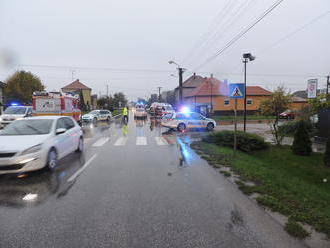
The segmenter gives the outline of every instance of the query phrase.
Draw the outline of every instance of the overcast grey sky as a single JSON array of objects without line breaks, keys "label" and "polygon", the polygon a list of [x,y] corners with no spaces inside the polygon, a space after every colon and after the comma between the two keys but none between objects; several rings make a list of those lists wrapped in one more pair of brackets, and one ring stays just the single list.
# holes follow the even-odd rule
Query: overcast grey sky
[{"label": "overcast grey sky", "polygon": [[[17,69],[26,69],[38,75],[49,90],[58,89],[71,82],[72,67],[76,67],[74,71],[74,78],[78,78],[93,89],[93,93],[106,93],[106,84],[109,84],[110,93],[122,91],[133,100],[137,97],[145,97],[157,92],[156,87],[161,85],[165,91],[177,86],[178,79],[170,74],[177,73],[174,66],[168,64],[168,60],[174,60],[187,69],[184,75],[185,79],[197,68],[197,73],[206,76],[212,73],[221,80],[227,78],[235,83],[243,80],[241,57],[243,52],[252,52],[258,59],[248,64],[248,85],[260,85],[271,90],[278,85],[283,84],[292,91],[306,88],[306,79],[318,77],[320,87],[325,85],[325,75],[330,74],[330,0],[285,0],[269,15],[259,23],[241,39],[222,54],[202,67],[198,68],[203,63],[275,2],[275,0],[119,0],[28,0],[0,0],[0,51],[14,54],[15,62],[10,68],[0,67],[0,81],[5,80],[8,75]],[[324,15],[307,26],[304,26],[323,14]]]}]

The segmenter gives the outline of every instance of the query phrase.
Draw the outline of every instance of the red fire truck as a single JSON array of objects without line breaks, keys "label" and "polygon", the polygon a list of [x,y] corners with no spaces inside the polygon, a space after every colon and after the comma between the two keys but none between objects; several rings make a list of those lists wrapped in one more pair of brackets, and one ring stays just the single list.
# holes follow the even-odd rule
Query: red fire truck
[{"label": "red fire truck", "polygon": [[59,115],[72,116],[79,124],[81,121],[81,111],[79,108],[79,95],[75,95],[66,93],[56,92],[47,92],[44,91],[40,92],[33,92],[33,115],[36,116]]}]

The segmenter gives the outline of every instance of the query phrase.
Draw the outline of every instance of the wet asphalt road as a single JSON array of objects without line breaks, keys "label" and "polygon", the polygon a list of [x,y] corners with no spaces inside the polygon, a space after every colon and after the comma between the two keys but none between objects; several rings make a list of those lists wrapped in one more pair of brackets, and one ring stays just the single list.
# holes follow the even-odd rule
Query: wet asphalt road
[{"label": "wet asphalt road", "polygon": [[100,124],[96,127],[85,126],[85,151],[82,155],[74,154],[63,159],[55,172],[51,173],[43,171],[29,174],[25,177],[0,176],[0,247],[181,247],[305,247],[303,243],[290,237],[277,222],[245,196],[232,184],[203,161],[190,149],[188,143],[206,133],[188,132],[184,134],[168,133],[150,121],[135,121],[130,117],[129,126],[124,126],[119,123]]}]

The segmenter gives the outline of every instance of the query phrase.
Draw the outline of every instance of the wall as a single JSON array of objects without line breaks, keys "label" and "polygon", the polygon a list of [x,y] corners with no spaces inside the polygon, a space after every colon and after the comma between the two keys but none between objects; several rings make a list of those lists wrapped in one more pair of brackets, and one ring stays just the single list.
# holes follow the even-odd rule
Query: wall
[{"label": "wall", "polygon": [[[213,111],[217,112],[222,111],[230,112],[234,110],[235,104],[235,100],[224,96],[213,96],[212,99],[213,107]],[[269,96],[247,96],[247,100],[252,100],[252,104],[247,104],[247,110],[250,112],[254,112],[259,110],[261,102]],[[211,97],[209,96],[200,96],[196,97],[196,104],[199,105],[204,103],[206,104],[210,104],[211,102]],[[188,97],[190,98],[186,98],[186,103],[190,105],[193,109],[194,108],[195,102],[195,97]],[[237,108],[239,110],[244,110],[244,99],[238,99],[238,103]],[[225,100],[229,100],[229,104],[225,106]]]},{"label": "wall", "polygon": [[303,107],[308,105],[308,103],[306,102],[294,102],[290,104],[290,109],[293,110],[297,111],[302,109]]},{"label": "wall", "polygon": [[91,107],[92,102],[91,99],[91,90],[88,89],[87,91],[87,89],[85,90],[86,89],[82,90],[82,93],[85,105],[87,105],[87,104]]}]

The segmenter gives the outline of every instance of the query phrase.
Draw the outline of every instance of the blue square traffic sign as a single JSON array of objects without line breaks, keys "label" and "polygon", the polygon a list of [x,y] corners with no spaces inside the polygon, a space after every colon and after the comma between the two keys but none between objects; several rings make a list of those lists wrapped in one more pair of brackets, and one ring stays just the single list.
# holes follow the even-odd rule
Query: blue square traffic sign
[{"label": "blue square traffic sign", "polygon": [[232,98],[244,98],[245,96],[245,88],[243,83],[231,83],[233,84],[229,84],[229,97]]}]

